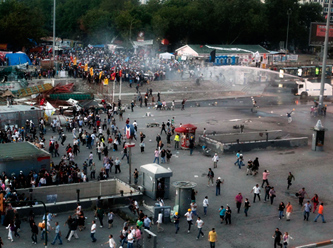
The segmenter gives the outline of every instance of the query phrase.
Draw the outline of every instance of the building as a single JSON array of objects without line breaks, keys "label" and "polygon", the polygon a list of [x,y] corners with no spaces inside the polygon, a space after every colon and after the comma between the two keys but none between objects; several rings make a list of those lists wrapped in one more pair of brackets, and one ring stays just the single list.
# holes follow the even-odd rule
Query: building
[{"label": "building", "polygon": [[20,171],[22,171],[24,175],[28,175],[28,173],[32,170],[38,173],[41,169],[45,169],[49,171],[50,167],[50,154],[44,150],[38,148],[29,142],[20,142],[16,143],[8,143],[0,144],[0,172],[4,171],[8,176],[15,172],[15,175],[19,175]]},{"label": "building", "polygon": [[[311,3],[316,3],[320,4],[323,8],[323,9],[322,13],[325,18],[328,12],[328,8],[329,0],[300,0],[299,2],[300,4]],[[332,22],[333,19],[333,7],[332,5],[331,13],[331,17],[330,18]]]}]

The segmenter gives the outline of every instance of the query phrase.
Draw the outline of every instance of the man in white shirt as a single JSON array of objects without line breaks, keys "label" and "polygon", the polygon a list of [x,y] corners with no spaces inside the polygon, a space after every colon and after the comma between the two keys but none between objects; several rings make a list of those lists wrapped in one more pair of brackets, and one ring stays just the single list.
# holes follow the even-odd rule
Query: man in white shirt
[{"label": "man in white shirt", "polygon": [[161,225],[163,222],[163,215],[161,211],[160,210],[158,215],[157,222],[157,230],[158,228],[157,232],[164,231],[164,230],[161,226]]},{"label": "man in white shirt", "polygon": [[204,233],[202,232],[202,228],[204,224],[203,219],[202,221],[200,217],[198,217],[196,223],[196,224],[198,228],[198,235],[196,239],[199,239],[201,233],[202,237],[204,237]]},{"label": "man in white shirt", "polygon": [[207,208],[209,205],[208,196],[205,196],[204,200],[203,201],[204,215],[208,214],[207,213]]},{"label": "man in white shirt", "polygon": [[190,231],[192,223],[193,215],[190,208],[189,210],[188,208],[188,212],[184,215],[187,219],[188,225],[188,234]]},{"label": "man in white shirt", "polygon": [[92,222],[91,230],[91,234],[92,242],[96,242],[98,240],[94,237],[96,230],[96,224],[94,219]]},{"label": "man in white shirt", "polygon": [[133,248],[133,246],[134,238],[132,233],[131,230],[128,230],[127,243],[127,248]]},{"label": "man in white shirt", "polygon": [[255,185],[257,186],[254,186],[251,192],[252,193],[253,191],[254,195],[253,203],[255,203],[256,196],[258,196],[260,202],[260,196],[261,190],[258,184]]},{"label": "man in white shirt", "polygon": [[105,243],[105,244],[109,244],[109,247],[112,248],[116,248],[116,244],[113,238],[113,235],[110,234],[109,236],[109,240],[106,242]]},{"label": "man in white shirt", "polygon": [[214,156],[212,159],[214,167],[215,168],[217,168],[217,163],[219,160],[219,158],[216,152]]}]

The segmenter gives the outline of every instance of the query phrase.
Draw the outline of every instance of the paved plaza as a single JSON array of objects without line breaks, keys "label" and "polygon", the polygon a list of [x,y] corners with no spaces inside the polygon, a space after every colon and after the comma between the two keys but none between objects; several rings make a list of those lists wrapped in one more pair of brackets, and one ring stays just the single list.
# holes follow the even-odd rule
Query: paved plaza
[{"label": "paved plaza", "polygon": [[[197,228],[193,225],[190,233],[187,232],[187,225],[186,218],[181,215],[180,224],[180,231],[176,235],[173,223],[163,223],[164,232],[158,233],[158,248],[185,247],[209,247],[208,233],[214,226],[218,236],[216,247],[228,248],[233,247],[273,247],[273,238],[274,230],[278,227],[282,233],[287,231],[293,238],[290,243],[290,247],[332,239],[332,217],[333,212],[332,199],[333,188],[332,183],[332,137],[333,131],[332,124],[332,107],[328,105],[328,115],[324,117],[310,117],[310,110],[311,102],[295,103],[296,98],[291,95],[265,96],[256,99],[261,110],[255,114],[250,112],[251,102],[251,97],[234,98],[230,97],[226,100],[217,100],[217,106],[212,106],[213,99],[206,101],[201,101],[201,107],[194,106],[197,101],[187,101],[184,112],[177,108],[173,111],[158,111],[150,109],[135,107],[133,112],[126,110],[124,120],[128,117],[132,123],[135,119],[138,124],[138,131],[142,131],[146,136],[146,145],[145,152],[141,154],[138,143],[132,151],[133,156],[132,171],[142,165],[153,162],[156,145],[155,136],[160,133],[160,128],[146,128],[146,124],[150,122],[164,122],[175,117],[176,128],[181,123],[190,123],[197,126],[197,139],[205,127],[208,132],[226,133],[235,132],[233,125],[245,124],[245,132],[269,130],[280,130],[295,135],[309,137],[309,146],[300,148],[289,149],[262,150],[243,153],[245,161],[258,157],[260,164],[258,176],[246,176],[246,166],[241,169],[234,165],[235,159],[235,154],[219,154],[220,158],[217,168],[214,169],[212,159],[203,155],[199,147],[194,152],[192,157],[187,150],[176,151],[172,149],[173,155],[169,164],[162,164],[165,168],[170,168],[173,172],[171,183],[175,181],[191,181],[197,183],[197,195],[198,213],[205,223],[203,229],[205,237],[196,240]],[[115,224],[110,230],[106,228],[98,229],[96,234],[97,240],[96,244],[91,243],[90,234],[90,227],[93,216],[92,211],[86,210],[86,230],[79,232],[79,240],[73,239],[70,244],[64,241],[64,246],[79,247],[108,247],[104,244],[108,239],[108,234],[113,233],[119,247],[119,233],[122,228],[123,221],[116,215]],[[315,214],[311,213],[309,222],[303,220],[303,213],[294,194],[304,186],[310,198],[317,192],[319,200],[325,203],[324,209],[326,224],[321,223],[321,219],[314,223]],[[263,201],[264,192],[261,193],[261,201],[252,202],[253,198],[251,191],[257,182],[260,186],[262,182],[262,173],[266,168],[270,173],[268,178],[270,185],[275,187],[277,196],[272,204]],[[28,222],[23,222],[20,234],[22,238],[15,238],[12,244],[7,238],[7,231],[4,226],[0,230],[0,235],[4,241],[4,247],[32,247]],[[310,149],[312,130],[318,119],[322,120],[323,125],[327,128],[324,152],[315,152]],[[212,168],[215,174],[215,178],[220,177],[224,180],[220,196],[215,196],[215,186],[207,187],[207,176],[208,168]],[[290,222],[278,218],[278,205],[282,201],[286,204],[290,201],[294,208]],[[238,215],[234,198],[240,192],[252,203],[246,218],[244,212],[243,205]],[[220,224],[218,208],[222,205],[232,207],[231,225]],[[90,151],[85,147],[81,147],[81,151],[75,160],[81,169]],[[121,165],[122,172],[116,176],[127,183],[128,180],[128,166],[125,158]],[[61,213],[51,222],[59,221],[65,234],[68,228],[63,225],[69,213]],[[208,195],[209,203],[207,216],[203,215],[202,200]],[[290,170],[296,179],[287,191],[287,177]],[[171,186],[171,199],[165,200],[167,206],[174,206],[174,199],[175,189]],[[288,124],[286,114],[295,108],[292,124]],[[98,161],[98,157],[95,150],[93,150],[98,172],[102,166],[102,161]],[[122,156],[121,151],[115,152],[108,152],[113,158]],[[53,135],[59,136],[48,129],[46,141]],[[145,201],[151,206],[155,202],[145,196]],[[72,143],[71,133],[67,133],[67,143]],[[166,145],[166,135],[162,133],[162,141]],[[64,147],[59,147],[60,155],[64,154]],[[120,123],[116,117],[118,127],[122,127],[125,122]],[[56,164],[60,161],[59,157],[52,159]],[[150,112],[154,115],[150,117],[145,116],[146,112]],[[151,230],[155,233],[157,229],[155,225]],[[51,240],[54,236],[54,232],[50,232]],[[42,218],[36,217],[37,223]],[[111,175],[115,177],[114,168]],[[139,177],[139,185],[143,178]],[[142,206],[143,212],[148,212]],[[42,246],[40,239],[38,246]],[[163,90],[161,94],[163,99]]]}]

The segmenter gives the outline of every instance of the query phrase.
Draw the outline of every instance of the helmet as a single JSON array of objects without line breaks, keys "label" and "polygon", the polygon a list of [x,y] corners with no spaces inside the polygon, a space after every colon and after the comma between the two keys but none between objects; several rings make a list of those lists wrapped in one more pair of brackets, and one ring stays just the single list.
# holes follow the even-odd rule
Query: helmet
[{"label": "helmet", "polygon": [[178,215],[178,212],[175,212],[175,215]]},{"label": "helmet", "polygon": [[188,209],[188,212],[191,212],[191,209]]}]

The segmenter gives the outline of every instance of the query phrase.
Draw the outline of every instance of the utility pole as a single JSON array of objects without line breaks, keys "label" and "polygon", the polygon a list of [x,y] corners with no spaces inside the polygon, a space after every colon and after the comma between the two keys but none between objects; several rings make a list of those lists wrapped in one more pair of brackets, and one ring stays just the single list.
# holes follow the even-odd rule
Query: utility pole
[{"label": "utility pole", "polygon": [[328,0],[328,11],[327,15],[325,39],[323,57],[322,69],[321,80],[321,84],[319,100],[319,109],[320,111],[323,107],[323,102],[324,88],[325,84],[324,82],[326,71],[327,55],[329,36],[330,24],[331,6],[332,0]]},{"label": "utility pole", "polygon": [[56,0],[54,0],[53,13],[53,47],[52,51],[53,61],[54,67],[55,65],[54,61],[55,59],[55,27],[56,23],[55,25],[56,19]]},{"label": "utility pole", "polygon": [[286,47],[285,49],[287,52],[288,48],[288,44],[289,32],[289,28],[290,16],[292,12],[291,8],[289,8],[287,12],[288,18],[287,30],[286,43]]}]

